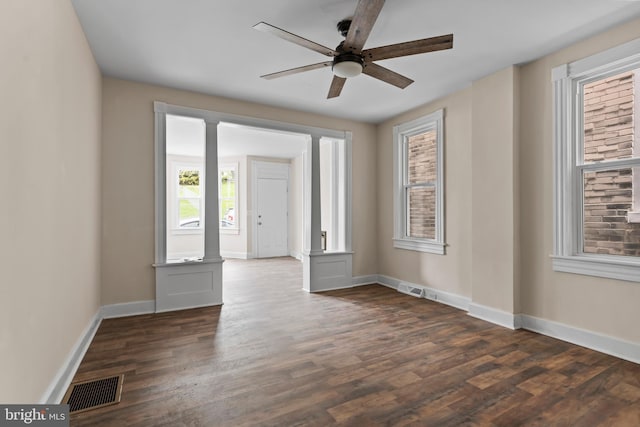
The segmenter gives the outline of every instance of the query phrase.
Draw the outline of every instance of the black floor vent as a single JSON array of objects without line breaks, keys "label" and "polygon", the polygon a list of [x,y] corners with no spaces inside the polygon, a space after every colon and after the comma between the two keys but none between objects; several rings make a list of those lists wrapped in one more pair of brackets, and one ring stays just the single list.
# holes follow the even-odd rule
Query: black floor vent
[{"label": "black floor vent", "polygon": [[120,402],[123,381],[124,375],[115,376],[71,384],[64,398],[62,403],[70,405],[70,413],[76,413],[94,409],[118,403]]}]

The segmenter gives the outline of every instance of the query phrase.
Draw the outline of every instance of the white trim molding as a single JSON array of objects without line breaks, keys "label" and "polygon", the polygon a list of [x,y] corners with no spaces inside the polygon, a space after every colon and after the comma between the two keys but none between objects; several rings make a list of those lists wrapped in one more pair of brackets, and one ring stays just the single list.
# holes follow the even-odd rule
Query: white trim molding
[{"label": "white trim molding", "polygon": [[332,252],[330,253],[308,254],[303,254],[303,289],[308,292],[321,292],[340,289],[349,288],[353,286],[352,267],[352,257],[354,255],[350,252]]},{"label": "white trim molding", "polygon": [[521,322],[520,315],[507,312],[472,302],[470,302],[468,310],[468,314],[473,317],[504,327],[514,330],[521,328]]},{"label": "white trim molding", "polygon": [[247,260],[245,259],[250,259],[250,254],[249,254],[245,252],[241,252],[227,251],[221,250],[220,254],[222,258],[239,259],[242,259]]},{"label": "white trim molding", "polygon": [[352,277],[352,287],[364,286],[368,285],[379,284],[378,275],[365,275],[361,276],[356,276]]},{"label": "white trim molding", "polygon": [[155,300],[144,300],[142,301],[138,301],[123,303],[105,305],[101,307],[101,313],[102,319],[125,317],[154,313],[155,311]]},{"label": "white trim molding", "polygon": [[523,314],[521,316],[521,328],[578,345],[636,363],[640,363],[640,344],[624,340],[614,337],[578,328],[557,322]]},{"label": "white trim molding", "polygon": [[378,275],[378,283],[387,287],[397,290],[399,285],[401,282],[414,287],[423,288],[425,291],[425,298],[434,301],[462,310],[467,311],[471,302],[470,298],[456,294],[417,284],[382,275]]},{"label": "white trim molding", "polygon": [[[444,146],[444,110],[440,109],[432,113],[414,120],[394,126],[393,131],[393,150],[394,180],[393,184],[394,230],[393,244],[395,248],[445,255],[444,214],[444,162],[443,158]],[[430,188],[435,188],[435,235],[433,239],[412,237],[408,231],[408,194],[411,189]],[[436,136],[435,180],[416,183],[410,183],[408,176],[408,164],[409,160],[408,145],[409,138],[435,130]]]},{"label": "white trim molding", "polygon": [[289,256],[298,260],[299,261],[303,261],[303,256],[301,252],[298,252],[290,251]]},{"label": "white trim molding", "polygon": [[[594,161],[584,161],[584,85],[624,72],[640,68],[640,38],[632,41],[571,63],[560,65],[552,70],[553,98],[554,172],[554,252],[550,259],[554,271],[608,278],[613,279],[640,282],[640,257],[589,253],[584,252],[584,178],[585,173],[630,168],[640,168],[640,157]],[[633,220],[634,212],[628,212],[627,220]]]},{"label": "white trim molding", "polygon": [[40,399],[39,404],[59,404],[62,400],[78,368],[102,321],[101,309],[98,309],[95,315],[82,333],[74,345],[50,384]]},{"label": "white trim molding", "polygon": [[554,271],[608,278],[627,281],[640,282],[640,269],[637,263],[627,262],[623,259],[615,259],[611,256],[607,257],[599,256],[552,256]]},{"label": "white trim molding", "polygon": [[155,264],[156,283],[155,313],[223,304],[222,295],[222,265],[225,260],[218,260],[204,260],[189,262],[183,262],[171,264]]}]

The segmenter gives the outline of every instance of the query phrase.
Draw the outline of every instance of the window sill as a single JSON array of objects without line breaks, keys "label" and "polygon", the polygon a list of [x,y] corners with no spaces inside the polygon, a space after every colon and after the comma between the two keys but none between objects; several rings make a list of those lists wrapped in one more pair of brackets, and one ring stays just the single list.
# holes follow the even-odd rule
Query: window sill
[{"label": "window sill", "polygon": [[194,228],[188,229],[186,228],[184,229],[175,228],[171,230],[171,234],[174,235],[196,235],[203,234],[205,231],[201,228]]},{"label": "window sill", "polygon": [[240,234],[240,230],[237,228],[220,228],[219,230],[219,234],[230,235],[238,235]]},{"label": "window sill", "polygon": [[445,253],[445,248],[446,244],[438,242],[432,241],[401,239],[396,238],[392,241],[394,241],[394,248],[417,251],[421,252],[438,254],[443,256]]},{"label": "window sill", "polygon": [[628,211],[627,214],[627,222],[630,223],[640,223],[640,211],[636,211],[634,212]]},{"label": "window sill", "polygon": [[615,260],[608,257],[592,256],[552,256],[552,263],[554,271],[593,276],[627,281],[640,282],[640,261]]}]

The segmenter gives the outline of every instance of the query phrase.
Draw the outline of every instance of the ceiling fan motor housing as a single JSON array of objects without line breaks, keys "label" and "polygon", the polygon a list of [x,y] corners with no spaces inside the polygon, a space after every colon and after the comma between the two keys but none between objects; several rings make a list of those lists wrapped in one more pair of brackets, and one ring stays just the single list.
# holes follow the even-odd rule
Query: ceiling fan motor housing
[{"label": "ceiling fan motor housing", "polygon": [[354,77],[362,73],[364,66],[364,58],[360,55],[349,52],[344,52],[334,57],[332,67],[333,72],[336,76],[344,78]]}]

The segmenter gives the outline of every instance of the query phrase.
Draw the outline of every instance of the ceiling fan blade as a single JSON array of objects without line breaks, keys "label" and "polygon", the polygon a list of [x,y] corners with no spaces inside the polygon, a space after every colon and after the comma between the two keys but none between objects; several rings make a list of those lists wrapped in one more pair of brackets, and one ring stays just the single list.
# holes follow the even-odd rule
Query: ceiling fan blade
[{"label": "ceiling fan blade", "polygon": [[361,52],[372,29],[384,4],[384,0],[359,0],[345,40],[344,45],[347,50],[351,50],[357,53]]},{"label": "ceiling fan blade", "polygon": [[453,46],[453,34],[446,35],[384,46],[365,50],[361,53],[367,61],[374,61],[412,55],[442,50],[451,49]]},{"label": "ceiling fan blade", "polygon": [[380,80],[400,88],[403,89],[415,81],[393,71],[373,63],[366,63],[364,68],[363,73]]},{"label": "ceiling fan blade", "polygon": [[284,30],[264,22],[260,22],[252,27],[263,32],[269,33],[288,41],[330,57],[336,55],[334,50],[309,40]]},{"label": "ceiling fan blade", "polygon": [[300,73],[313,70],[327,67],[331,67],[332,61],[323,62],[304,66],[303,66],[281,71],[260,76],[260,77],[268,80],[286,76]]},{"label": "ceiling fan blade", "polygon": [[346,78],[342,78],[337,76],[334,76],[331,84],[327,98],[327,99],[334,98],[339,96],[346,81]]}]

